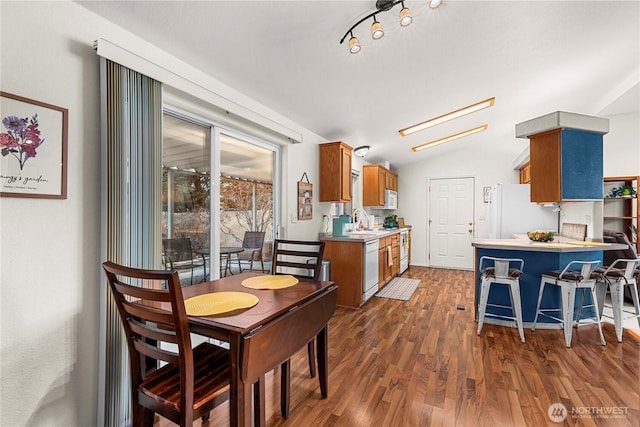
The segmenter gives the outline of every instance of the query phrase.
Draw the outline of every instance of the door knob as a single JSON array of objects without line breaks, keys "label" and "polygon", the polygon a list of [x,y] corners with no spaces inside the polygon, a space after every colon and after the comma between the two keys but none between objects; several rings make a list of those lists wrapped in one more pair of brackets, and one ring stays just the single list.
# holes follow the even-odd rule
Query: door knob
[{"label": "door knob", "polygon": [[474,231],[471,229],[469,229],[468,232],[471,233]]}]

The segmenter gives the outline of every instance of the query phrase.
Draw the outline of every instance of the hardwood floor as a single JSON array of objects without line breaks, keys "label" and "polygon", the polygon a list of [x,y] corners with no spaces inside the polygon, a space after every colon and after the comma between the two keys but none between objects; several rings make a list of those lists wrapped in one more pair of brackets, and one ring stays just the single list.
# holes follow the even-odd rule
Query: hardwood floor
[{"label": "hardwood floor", "polygon": [[[317,379],[309,379],[305,347],[292,360],[291,413],[288,419],[281,418],[279,411],[279,370],[267,377],[267,426],[274,426],[553,426],[639,426],[639,340],[625,331],[622,344],[617,342],[613,324],[603,325],[607,346],[600,346],[596,325],[574,329],[573,346],[567,350],[561,330],[525,330],[526,343],[521,343],[516,329],[485,324],[481,336],[477,336],[473,305],[474,273],[464,271],[411,267],[402,277],[421,279],[421,284],[409,302],[373,297],[359,311],[339,308],[330,322],[329,338],[330,374],[328,399],[321,399]],[[562,403],[569,411],[567,419],[560,424],[552,422],[547,414],[552,403]],[[202,426],[228,425],[228,407],[226,403],[211,413],[211,421]],[[572,408],[580,415],[571,415]],[[171,425],[164,420],[159,425]]]}]

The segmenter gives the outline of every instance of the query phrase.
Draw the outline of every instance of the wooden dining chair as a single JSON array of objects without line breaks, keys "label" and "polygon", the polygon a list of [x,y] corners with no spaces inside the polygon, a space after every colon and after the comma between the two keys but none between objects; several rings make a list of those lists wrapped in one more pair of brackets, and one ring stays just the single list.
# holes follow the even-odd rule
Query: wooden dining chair
[{"label": "wooden dining chair", "polygon": [[[307,279],[319,280],[320,276],[325,243],[320,241],[309,241],[287,240],[275,239],[272,262],[272,274],[289,274],[298,278]],[[281,364],[281,412],[283,417],[287,418],[289,413],[290,391],[290,359]],[[316,375],[316,347],[315,338],[307,343],[310,375],[313,379]]]},{"label": "wooden dining chair", "polygon": [[[226,349],[205,342],[192,349],[189,327],[180,283],[177,271],[147,270],[126,267],[106,261],[103,265],[123,326],[129,353],[133,426],[152,426],[155,412],[181,426],[192,426],[193,420],[202,417],[207,420],[210,410],[229,399],[230,365],[229,353]],[[170,303],[171,312],[158,307],[163,303]],[[159,366],[158,361],[166,362],[165,366]]]}]

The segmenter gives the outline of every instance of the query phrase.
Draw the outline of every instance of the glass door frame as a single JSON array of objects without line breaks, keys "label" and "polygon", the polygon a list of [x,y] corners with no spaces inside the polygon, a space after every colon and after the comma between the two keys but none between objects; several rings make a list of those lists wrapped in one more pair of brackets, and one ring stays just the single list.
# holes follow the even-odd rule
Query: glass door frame
[{"label": "glass door frame", "polygon": [[219,226],[221,219],[220,203],[221,199],[220,189],[221,177],[220,149],[221,145],[220,140],[222,134],[232,137],[273,152],[272,190],[273,204],[273,228],[272,232],[275,239],[279,238],[281,203],[281,179],[282,151],[279,145],[267,142],[258,138],[220,125],[211,120],[202,117],[198,115],[170,105],[163,105],[163,113],[209,129],[210,141],[210,195],[211,204],[210,211],[210,257],[209,262],[211,280],[220,278],[220,233]]}]

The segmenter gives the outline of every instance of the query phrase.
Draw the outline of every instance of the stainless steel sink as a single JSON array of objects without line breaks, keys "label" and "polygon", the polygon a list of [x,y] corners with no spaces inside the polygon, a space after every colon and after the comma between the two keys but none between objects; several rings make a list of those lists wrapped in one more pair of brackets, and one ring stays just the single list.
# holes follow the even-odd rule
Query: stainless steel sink
[{"label": "stainless steel sink", "polygon": [[351,231],[345,232],[345,234],[352,235],[379,235],[386,234],[389,232],[386,230],[358,230],[356,231]]}]

